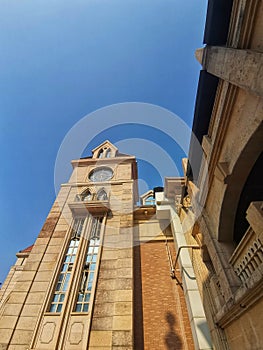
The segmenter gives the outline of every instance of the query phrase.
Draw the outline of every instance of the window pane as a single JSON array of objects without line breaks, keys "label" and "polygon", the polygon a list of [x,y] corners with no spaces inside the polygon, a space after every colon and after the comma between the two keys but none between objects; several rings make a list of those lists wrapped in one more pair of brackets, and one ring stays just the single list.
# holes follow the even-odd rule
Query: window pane
[{"label": "window pane", "polygon": [[78,312],[81,312],[81,304],[77,304],[76,306],[76,310],[74,311]]},{"label": "window pane", "polygon": [[79,294],[78,299],[78,301],[82,301],[83,299],[83,294]]},{"label": "window pane", "polygon": [[84,312],[88,312],[89,304],[84,304],[83,310]]},{"label": "window pane", "polygon": [[93,270],[94,272],[96,265],[95,264],[91,264],[90,266],[90,270]]},{"label": "window pane", "polygon": [[69,280],[70,276],[69,272],[68,274],[67,272],[64,284],[62,290],[65,291],[67,290]]},{"label": "window pane", "polygon": [[70,260],[70,256],[66,256],[65,262],[69,262]]},{"label": "window pane", "polygon": [[89,302],[90,301],[90,297],[91,295],[89,293],[85,295],[85,302]]},{"label": "window pane", "polygon": [[56,304],[52,304],[50,308],[50,312],[56,312]]},{"label": "window pane", "polygon": [[57,283],[56,290],[57,291],[59,291],[61,287],[61,283]]}]

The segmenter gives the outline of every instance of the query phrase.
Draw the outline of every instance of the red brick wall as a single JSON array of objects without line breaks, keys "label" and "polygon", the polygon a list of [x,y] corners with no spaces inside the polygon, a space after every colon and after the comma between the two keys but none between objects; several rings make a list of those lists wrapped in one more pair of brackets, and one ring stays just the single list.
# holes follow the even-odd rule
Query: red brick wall
[{"label": "red brick wall", "polygon": [[[157,242],[148,242],[134,248],[134,341],[135,349],[156,350],[164,349],[171,350],[190,350],[194,349],[191,331],[184,297],[182,289],[170,276],[169,264],[165,244],[162,240]],[[175,257],[172,241],[169,245]]]}]

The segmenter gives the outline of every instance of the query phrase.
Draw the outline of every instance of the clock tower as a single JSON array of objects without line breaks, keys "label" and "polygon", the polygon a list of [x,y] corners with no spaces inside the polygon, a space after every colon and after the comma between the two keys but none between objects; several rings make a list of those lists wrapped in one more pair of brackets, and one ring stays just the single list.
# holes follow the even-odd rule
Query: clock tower
[{"label": "clock tower", "polygon": [[[41,231],[29,254],[21,252],[15,270],[20,279],[16,283],[16,289],[10,293],[11,299],[7,299],[5,307],[16,308],[15,315],[3,318],[7,328],[2,338],[13,349],[51,349],[110,349],[114,346],[124,346],[127,350],[133,347],[133,307],[132,303],[133,293],[133,209],[138,200],[137,185],[137,169],[135,157],[119,153],[118,149],[107,140],[91,152],[92,156],[72,161],[73,171],[68,182],[61,185],[61,189]],[[12,325],[8,325],[12,318]]]}]

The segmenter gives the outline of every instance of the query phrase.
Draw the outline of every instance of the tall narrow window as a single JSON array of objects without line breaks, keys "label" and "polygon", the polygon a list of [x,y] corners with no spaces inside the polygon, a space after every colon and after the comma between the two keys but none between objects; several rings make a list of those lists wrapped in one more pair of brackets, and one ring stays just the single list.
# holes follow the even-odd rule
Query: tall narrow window
[{"label": "tall narrow window", "polygon": [[76,305],[74,312],[87,312],[90,310],[90,306],[91,296],[95,272],[97,264],[100,243],[101,235],[101,224],[104,217],[97,217],[92,219],[92,224],[89,242],[85,261],[82,273],[82,276],[80,286],[77,297]]},{"label": "tall narrow window", "polygon": [[79,240],[83,229],[83,225],[85,220],[84,218],[75,219],[72,234],[71,240],[67,251],[64,260],[59,276],[56,286],[52,301],[50,307],[49,312],[61,312],[63,304],[68,287],[73,267],[78,249],[79,245]]},{"label": "tall narrow window", "polygon": [[102,158],[103,156],[103,149],[100,149],[99,153],[98,151],[98,158]]},{"label": "tall narrow window", "polygon": [[111,154],[111,150],[109,147],[106,152],[106,158],[110,158]]}]

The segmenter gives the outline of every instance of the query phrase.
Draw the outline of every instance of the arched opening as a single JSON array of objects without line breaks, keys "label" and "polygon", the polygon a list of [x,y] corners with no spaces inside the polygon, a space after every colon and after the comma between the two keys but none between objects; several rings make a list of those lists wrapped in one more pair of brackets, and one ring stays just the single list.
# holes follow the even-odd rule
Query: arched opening
[{"label": "arched opening", "polygon": [[[230,176],[225,180],[226,184],[226,188],[221,208],[218,231],[218,241],[233,243],[233,242],[238,243],[243,236],[246,225],[247,225],[243,219],[241,221],[241,216],[244,217],[247,209],[246,204],[258,199],[257,190],[248,191],[254,181],[258,181],[256,187],[261,187],[258,178],[260,171],[258,170],[262,161],[261,157],[263,136],[263,125],[260,125],[243,148]],[[250,174],[252,180],[249,180]],[[244,198],[249,194],[248,198]],[[240,220],[240,226],[238,223]]]},{"label": "arched opening", "polygon": [[93,195],[89,189],[86,190],[80,194],[77,194],[75,198],[75,201],[88,201],[92,200],[93,196]]},{"label": "arched opening", "polygon": [[97,196],[97,200],[107,200],[108,198],[106,191],[103,189],[102,189],[98,191]]},{"label": "arched opening", "polygon": [[84,201],[88,201],[92,200],[92,193],[88,190],[86,190],[82,195],[82,200]]},{"label": "arched opening", "polygon": [[235,243],[238,244],[242,238],[245,234],[249,226],[249,224],[246,218],[246,212],[251,202],[256,201],[262,201],[263,199],[262,171],[263,167],[263,153],[261,153],[253,167],[247,179],[240,196],[236,213],[234,228],[234,233],[233,238]]},{"label": "arched opening", "polygon": [[102,158],[103,156],[103,149],[100,149],[98,153],[98,158]]},{"label": "arched opening", "polygon": [[106,156],[105,154],[106,158],[110,158],[111,156],[111,150],[109,147],[106,151]]}]

